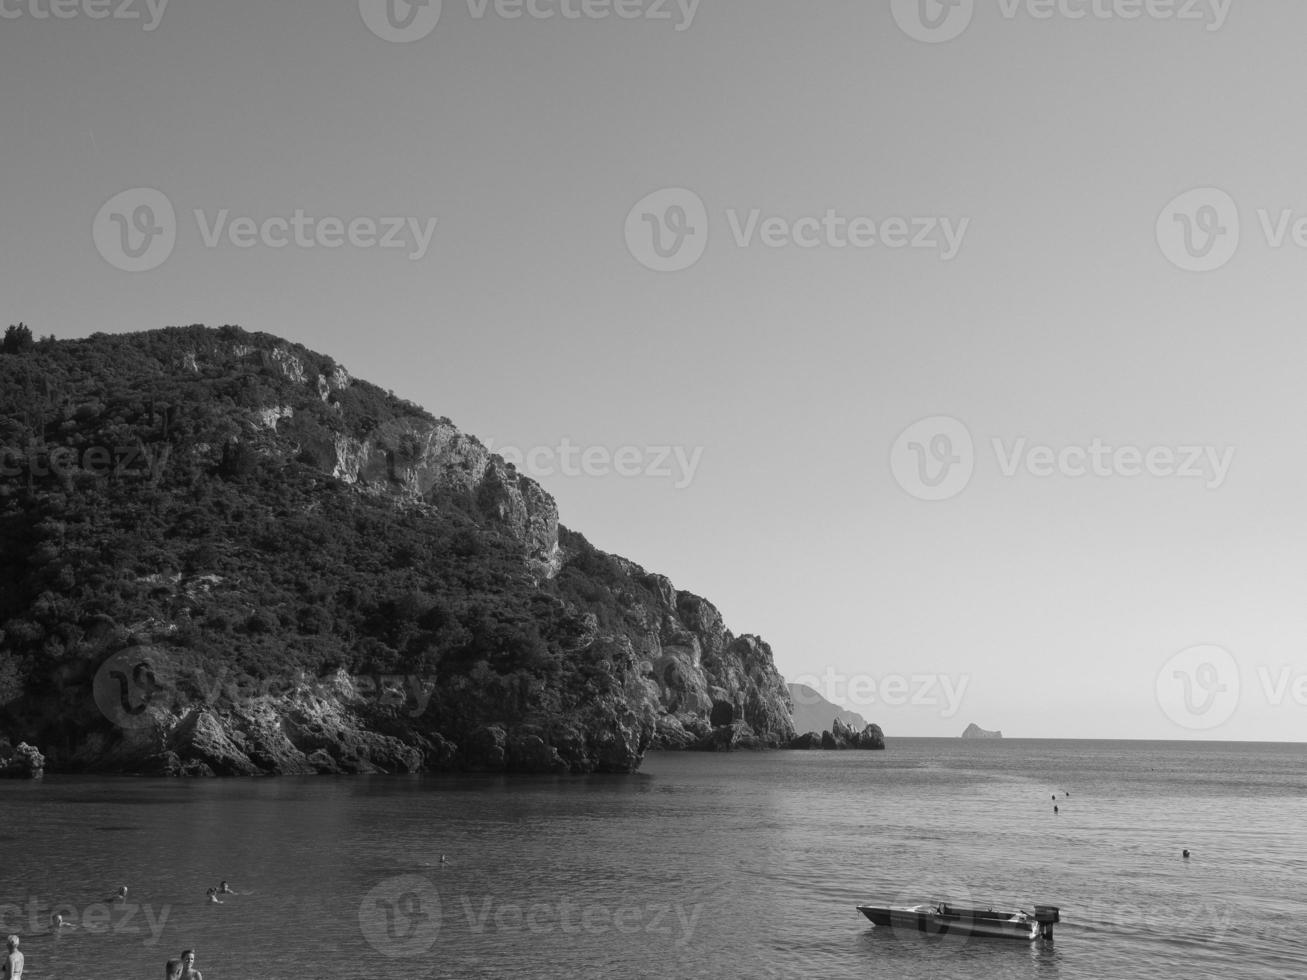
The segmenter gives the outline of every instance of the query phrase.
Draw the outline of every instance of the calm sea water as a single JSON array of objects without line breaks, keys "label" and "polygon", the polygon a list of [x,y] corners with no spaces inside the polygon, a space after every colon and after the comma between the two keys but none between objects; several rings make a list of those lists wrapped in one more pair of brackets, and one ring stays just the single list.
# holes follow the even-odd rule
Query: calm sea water
[{"label": "calm sea water", "polygon": [[[30,980],[134,980],[160,977],[166,959],[191,946],[207,980],[305,980],[342,977],[717,978],[1261,978],[1300,975],[1307,961],[1307,745],[1083,741],[892,739],[884,753],[652,754],[636,776],[579,778],[413,777],[182,781],[64,778],[0,785],[0,902],[5,931],[20,932]],[[901,935],[874,927],[853,910],[860,902],[912,903],[943,898],[987,904],[1059,904],[1064,914],[1053,944]],[[206,905],[204,890],[226,877],[240,893]],[[55,936],[46,924],[53,909],[80,924]],[[126,906],[101,904],[122,884],[130,886]]]}]

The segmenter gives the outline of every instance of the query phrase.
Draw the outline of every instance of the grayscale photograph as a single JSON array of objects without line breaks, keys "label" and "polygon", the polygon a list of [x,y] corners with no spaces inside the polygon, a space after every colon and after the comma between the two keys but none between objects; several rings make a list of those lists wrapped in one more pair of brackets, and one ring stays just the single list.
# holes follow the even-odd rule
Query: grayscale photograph
[{"label": "grayscale photograph", "polygon": [[0,0],[0,980],[894,980],[1280,980],[1307,965],[1307,256],[1307,3],[1271,0]]}]

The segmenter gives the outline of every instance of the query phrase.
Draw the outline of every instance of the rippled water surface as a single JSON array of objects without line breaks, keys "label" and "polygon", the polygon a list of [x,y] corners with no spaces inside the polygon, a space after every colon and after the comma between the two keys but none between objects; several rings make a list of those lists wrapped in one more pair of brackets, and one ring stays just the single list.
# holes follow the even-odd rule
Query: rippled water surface
[{"label": "rippled water surface", "polygon": [[[1220,977],[1228,980],[1299,975],[1307,956],[1301,925],[1307,921],[1307,745],[897,739],[882,753],[652,754],[635,776],[573,778],[413,777],[182,781],[63,778],[0,785],[0,898],[5,930],[21,933],[30,978],[125,980],[160,976],[166,959],[191,946],[206,980],[419,977],[1005,978]],[[1053,944],[941,938],[876,929],[853,910],[859,902],[913,903],[944,898],[998,905],[1058,904],[1063,911]],[[204,890],[226,877],[239,892],[220,906],[205,904]],[[51,935],[50,911],[60,910],[78,926]],[[130,886],[126,906],[101,904],[122,884]]]}]

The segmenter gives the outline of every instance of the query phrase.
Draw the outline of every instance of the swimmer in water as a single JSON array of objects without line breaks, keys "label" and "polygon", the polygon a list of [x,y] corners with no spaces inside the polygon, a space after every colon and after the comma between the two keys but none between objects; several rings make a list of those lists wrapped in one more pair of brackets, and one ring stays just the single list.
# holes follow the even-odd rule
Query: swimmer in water
[{"label": "swimmer in water", "polygon": [[64,920],[62,914],[56,913],[51,916],[51,926],[52,930],[57,930],[63,928],[75,928],[74,924]]},{"label": "swimmer in water", "polygon": [[1059,807],[1055,804],[1053,808],[1053,810],[1055,814],[1059,813]]},{"label": "swimmer in water", "polygon": [[236,894],[233,889],[231,889],[226,879],[221,881],[217,891],[220,894]]},{"label": "swimmer in water", "polygon": [[106,901],[111,902],[125,902],[128,890],[127,886],[124,885],[119,888],[117,893]]},{"label": "swimmer in water", "polygon": [[439,864],[443,865],[447,863],[447,858],[443,853],[440,857]]},{"label": "swimmer in water", "polygon": [[214,904],[224,904],[218,897],[218,888],[211,887],[205,892],[209,903]]},{"label": "swimmer in water", "polygon": [[1182,857],[1187,860],[1190,856],[1190,852],[1187,848],[1182,851]]},{"label": "swimmer in water", "polygon": [[183,965],[181,959],[173,959],[166,962],[165,980],[179,980],[182,974]]}]

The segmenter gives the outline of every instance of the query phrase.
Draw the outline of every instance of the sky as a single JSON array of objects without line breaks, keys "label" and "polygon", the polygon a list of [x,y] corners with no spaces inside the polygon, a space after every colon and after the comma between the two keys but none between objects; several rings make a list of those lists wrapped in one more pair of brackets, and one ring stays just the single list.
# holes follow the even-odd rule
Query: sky
[{"label": "sky", "polygon": [[535,476],[557,499],[564,524],[715,602],[733,631],[765,637],[781,671],[899,736],[956,736],[971,722],[1011,737],[1303,740],[1307,719],[1307,419],[1302,366],[1307,348],[1307,130],[1301,125],[1307,7],[1298,0],[808,0],[447,0],[412,6],[404,0],[0,0],[0,275],[6,319],[61,338],[207,322],[269,332],[333,356],[352,372],[451,419]]}]

